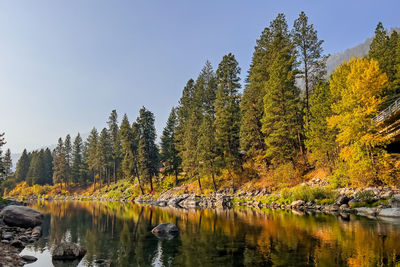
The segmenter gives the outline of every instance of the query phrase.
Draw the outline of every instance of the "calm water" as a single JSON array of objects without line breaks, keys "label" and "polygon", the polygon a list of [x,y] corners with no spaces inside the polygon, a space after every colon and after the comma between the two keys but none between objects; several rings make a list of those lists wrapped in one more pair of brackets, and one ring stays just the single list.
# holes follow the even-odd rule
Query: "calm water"
[{"label": "calm water", "polygon": [[[48,249],[54,244],[64,240],[76,242],[84,246],[88,252],[78,266],[96,266],[93,262],[97,259],[110,259],[113,266],[268,266],[395,266],[400,263],[400,223],[373,220],[355,216],[346,219],[325,214],[307,215],[297,215],[288,211],[238,209],[224,210],[184,210],[169,208],[148,207],[114,202],[35,202],[30,205],[46,214],[43,226],[43,236],[40,241],[25,248],[22,254],[35,255],[40,260],[27,266],[53,266]],[[149,232],[152,228],[162,222],[174,222],[180,230],[180,235],[172,240],[159,240]]]}]

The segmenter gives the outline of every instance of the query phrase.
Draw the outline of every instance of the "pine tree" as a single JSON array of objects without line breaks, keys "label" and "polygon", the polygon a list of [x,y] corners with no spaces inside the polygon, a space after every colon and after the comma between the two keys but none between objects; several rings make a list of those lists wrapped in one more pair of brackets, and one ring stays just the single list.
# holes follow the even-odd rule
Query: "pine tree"
[{"label": "pine tree", "polygon": [[99,162],[101,172],[102,180],[107,180],[107,184],[109,187],[110,181],[110,177],[109,170],[111,166],[112,156],[112,144],[110,138],[110,137],[106,128],[103,128],[100,134],[97,149],[97,155]]},{"label": "pine tree", "polygon": [[304,12],[302,11],[294,22],[293,39],[296,44],[302,63],[302,76],[304,80],[305,90],[306,123],[307,123],[310,109],[309,99],[313,92],[318,81],[320,81],[326,74],[326,61],[327,57],[322,55],[323,49],[322,47],[323,41],[318,39],[317,32],[314,28],[313,24],[308,24],[308,18]]},{"label": "pine tree", "polygon": [[73,181],[76,183],[76,182],[83,183],[82,174],[82,165],[83,161],[82,156],[82,150],[83,142],[81,137],[79,133],[78,133],[74,140],[72,151],[72,158],[71,173]]},{"label": "pine tree", "polygon": [[5,167],[4,160],[2,154],[3,153],[2,148],[2,147],[6,142],[4,140],[4,133],[0,133],[0,178],[3,179],[5,174],[5,170],[6,166]]},{"label": "pine tree", "polygon": [[26,180],[26,176],[28,172],[30,163],[30,157],[29,157],[26,149],[24,149],[22,154],[20,158],[17,163],[15,174],[15,179],[16,183],[19,183]]},{"label": "pine tree", "polygon": [[43,155],[44,161],[44,184],[53,184],[53,158],[51,152],[49,148],[46,148],[45,152],[44,150],[44,157]]},{"label": "pine tree", "polygon": [[153,113],[149,111],[144,107],[142,107],[139,112],[139,116],[137,119],[138,128],[139,132],[138,155],[139,169],[139,174],[146,180],[150,183],[151,192],[153,192],[153,183],[152,179],[158,172],[159,168],[158,153],[158,149],[155,143],[156,137],[156,133],[154,123],[154,117]]},{"label": "pine tree", "polygon": [[185,133],[187,126],[191,113],[193,98],[194,87],[195,83],[193,79],[190,79],[187,83],[183,90],[182,95],[179,101],[179,105],[176,112],[177,116],[176,137],[176,148],[178,149],[181,159],[185,149]]},{"label": "pine tree", "polygon": [[337,145],[335,141],[336,137],[336,131],[328,127],[327,118],[333,115],[331,107],[333,103],[333,99],[330,93],[329,83],[325,82],[320,82],[316,87],[314,94],[310,97],[310,120],[305,133],[306,137],[305,144],[310,153],[310,157],[311,161],[315,161],[317,166],[324,166],[333,167],[336,154],[336,149]]},{"label": "pine tree", "polygon": [[96,175],[97,175],[100,168],[100,165],[97,153],[98,139],[99,139],[98,134],[96,128],[93,128],[90,134],[87,139],[87,145],[88,143],[87,150],[87,163],[89,171],[91,171],[93,178],[93,187],[95,190],[96,184]]},{"label": "pine tree", "polygon": [[120,161],[121,155],[121,141],[119,137],[118,115],[117,114],[116,110],[112,110],[107,123],[111,141],[112,143],[112,153],[113,167],[112,165],[114,183],[116,182],[117,178],[117,171],[118,165]]},{"label": "pine tree", "polygon": [[388,79],[388,85],[382,93],[382,97],[387,98],[383,104],[383,108],[388,105],[396,98],[400,96],[400,75],[399,71],[400,61],[400,57],[396,56],[399,43],[399,37],[397,32],[393,31],[390,37],[386,29],[384,29],[383,24],[379,22],[375,30],[375,35],[371,43],[369,52],[368,56],[370,59],[374,59],[378,61],[380,69],[387,75]]},{"label": "pine tree", "polygon": [[53,158],[53,184],[57,184],[61,183],[61,187],[62,187],[62,183],[67,181],[68,170],[66,156],[65,147],[62,138],[59,138],[57,146],[54,151]]},{"label": "pine tree", "polygon": [[9,178],[12,172],[12,164],[11,153],[10,149],[7,149],[3,160],[4,172],[4,179],[5,179]]},{"label": "pine tree", "polygon": [[301,122],[299,90],[295,85],[296,69],[296,52],[289,33],[285,17],[283,14],[279,14],[275,20],[271,22],[270,28],[272,33],[271,52],[271,62],[268,70],[270,77],[265,86],[265,95],[263,99],[264,105],[264,112],[262,120],[262,130],[265,136],[265,141],[266,147],[265,154],[268,160],[273,164],[285,162],[289,160],[294,163],[294,161],[299,149],[301,149],[300,136],[302,127]]},{"label": "pine tree", "polygon": [[[183,138],[183,148],[180,152],[182,160],[182,167],[186,174],[191,178],[198,176],[199,172],[199,164],[200,162],[199,155],[204,148],[199,146],[199,142],[198,141],[200,137],[199,127],[202,123],[204,114],[208,114],[212,120],[215,120],[215,110],[214,105],[216,94],[216,81],[215,74],[209,61],[207,61],[196,81],[191,98],[190,108],[188,112],[188,118],[185,124],[185,128]],[[216,134],[212,131],[202,134],[212,135]],[[199,182],[199,186],[201,189],[200,177],[197,177]],[[209,136],[209,138],[214,138],[213,136]]]},{"label": "pine tree", "polygon": [[66,176],[66,183],[71,182],[71,161],[72,147],[71,142],[71,138],[69,134],[67,134],[67,135],[65,138],[64,145],[66,161],[67,165]]},{"label": "pine tree", "polygon": [[179,184],[178,183],[178,177],[181,160],[178,154],[176,147],[176,134],[177,122],[176,109],[172,108],[171,112],[168,119],[167,124],[163,131],[161,138],[161,147],[160,158],[164,165],[164,169],[163,173],[166,175],[175,174],[175,185]]},{"label": "pine tree", "polygon": [[216,115],[215,126],[215,136],[219,157],[220,165],[224,168],[234,169],[238,166],[240,141],[239,137],[240,129],[240,95],[238,91],[240,88],[240,69],[234,55],[230,53],[229,55],[224,56],[216,72],[218,86],[215,104]]},{"label": "pine tree", "polygon": [[270,61],[272,35],[271,30],[267,27],[266,27],[257,41],[247,79],[247,84],[244,91],[241,103],[241,117],[240,140],[240,149],[246,152],[248,158],[250,158],[261,154],[265,150],[264,135],[262,131],[261,119],[262,119],[264,111],[263,100],[265,93],[265,85],[270,76],[268,70],[271,60]]}]

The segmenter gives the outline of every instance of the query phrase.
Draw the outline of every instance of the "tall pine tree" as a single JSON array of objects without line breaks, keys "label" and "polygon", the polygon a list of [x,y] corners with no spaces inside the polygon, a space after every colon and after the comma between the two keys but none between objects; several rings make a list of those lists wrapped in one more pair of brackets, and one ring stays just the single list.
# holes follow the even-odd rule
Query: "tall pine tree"
[{"label": "tall pine tree", "polygon": [[178,177],[181,160],[178,154],[176,147],[176,134],[177,122],[176,109],[172,108],[171,112],[168,119],[167,124],[163,131],[161,138],[161,143],[160,160],[163,162],[164,168],[163,174],[167,175],[171,174],[175,175],[175,185],[179,184],[178,183]]},{"label": "tall pine tree", "polygon": [[301,148],[300,137],[302,127],[301,120],[299,90],[295,85],[295,78],[297,73],[296,66],[296,52],[294,44],[288,31],[287,23],[284,14],[279,14],[275,20],[271,22],[270,28],[272,33],[271,48],[271,62],[268,70],[270,77],[265,86],[265,95],[263,99],[264,107],[264,112],[262,120],[262,130],[265,136],[265,141],[266,147],[265,154],[270,163],[277,164],[291,160],[294,164],[296,155]]}]

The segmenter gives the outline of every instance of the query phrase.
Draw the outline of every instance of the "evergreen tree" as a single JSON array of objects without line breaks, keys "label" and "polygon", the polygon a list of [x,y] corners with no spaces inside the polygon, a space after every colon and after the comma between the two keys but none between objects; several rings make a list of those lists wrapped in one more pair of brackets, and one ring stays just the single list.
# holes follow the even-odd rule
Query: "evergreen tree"
[{"label": "evergreen tree", "polygon": [[96,182],[96,175],[100,168],[99,164],[100,165],[97,153],[98,139],[99,139],[98,134],[96,128],[93,128],[87,140],[87,161],[88,169],[92,172],[93,178],[93,187],[95,190]]},{"label": "evergreen tree", "polygon": [[[215,118],[215,110],[214,105],[216,93],[216,83],[215,74],[209,61],[207,61],[196,81],[191,99],[191,102],[187,121],[185,125],[183,140],[183,149],[181,152],[182,166],[186,174],[190,177],[196,177],[199,173],[199,161],[200,163],[199,155],[204,148],[199,146],[198,141],[200,136],[199,127],[202,123],[204,114],[208,114],[213,121]],[[214,131],[210,131],[202,134],[214,135]],[[200,181],[200,177],[197,177],[199,182],[199,187],[201,187]],[[215,138],[210,136],[207,138]]]},{"label": "evergreen tree", "polygon": [[294,22],[293,37],[295,43],[296,43],[302,64],[302,76],[304,80],[305,92],[306,120],[308,120],[310,109],[309,99],[318,81],[322,79],[326,73],[326,61],[327,57],[322,55],[323,50],[322,45],[323,41],[318,39],[317,32],[314,28],[313,24],[308,24],[308,18],[304,12],[302,11]]},{"label": "evergreen tree", "polygon": [[61,183],[61,187],[62,187],[62,183],[67,181],[67,177],[68,173],[67,174],[68,169],[66,157],[65,147],[62,138],[60,137],[58,141],[57,147],[55,148],[53,156],[53,183],[56,184]]},{"label": "evergreen tree", "polygon": [[103,128],[100,134],[97,149],[97,155],[99,162],[101,177],[103,180],[107,179],[107,185],[111,184],[110,183],[110,179],[109,170],[111,166],[112,156],[112,145],[108,132],[106,128]]},{"label": "evergreen tree", "polygon": [[10,149],[7,149],[5,153],[4,160],[3,158],[4,174],[4,179],[6,179],[11,176],[12,170],[12,164],[11,153]]},{"label": "evergreen tree", "polygon": [[179,105],[176,112],[177,116],[176,137],[176,147],[180,154],[181,158],[184,150],[185,152],[185,131],[187,127],[187,123],[189,120],[191,113],[194,88],[195,83],[193,79],[190,79],[187,83],[183,90],[182,95],[179,101]]},{"label": "evergreen tree", "polygon": [[333,103],[333,99],[330,93],[329,83],[325,82],[320,82],[316,87],[314,94],[310,97],[310,121],[306,128],[306,135],[305,145],[310,153],[310,159],[316,162],[316,166],[327,166],[331,168],[333,165],[336,154],[336,147],[337,145],[335,141],[336,135],[336,131],[328,127],[327,118],[333,115],[331,107]]},{"label": "evergreen tree", "polygon": [[181,160],[178,154],[176,147],[176,143],[175,139],[176,135],[177,122],[176,109],[172,108],[171,112],[168,119],[167,124],[163,131],[161,138],[161,147],[160,158],[164,165],[164,169],[163,173],[166,175],[175,174],[175,185],[179,184],[178,183],[178,177]]},{"label": "evergreen tree", "polygon": [[142,107],[139,112],[139,116],[137,119],[138,128],[139,132],[138,155],[139,169],[139,174],[146,180],[150,183],[151,193],[153,190],[153,183],[152,179],[158,172],[159,168],[158,153],[158,149],[155,143],[156,133],[154,123],[154,117],[153,113],[149,111],[144,107]]},{"label": "evergreen tree", "polygon": [[380,69],[387,75],[388,79],[388,85],[382,93],[382,97],[386,97],[387,98],[383,105],[384,107],[390,104],[395,98],[399,97],[400,93],[400,74],[399,70],[400,62],[400,58],[397,54],[397,50],[399,45],[399,37],[397,32],[393,31],[389,37],[389,35],[386,29],[384,29],[383,24],[379,22],[375,30],[375,35],[371,43],[369,52],[368,56],[370,59],[374,59],[378,61]]},{"label": "evergreen tree", "polygon": [[73,181],[76,182],[83,183],[82,171],[83,165],[82,167],[83,162],[82,155],[82,150],[83,142],[81,137],[79,133],[78,133],[74,141],[72,151],[72,160],[71,173]]},{"label": "evergreen tree", "polygon": [[117,178],[117,171],[118,165],[120,161],[121,155],[121,141],[119,137],[118,115],[117,114],[116,110],[112,110],[107,123],[108,125],[108,130],[109,132],[112,145],[112,153],[113,167],[112,165],[114,183],[116,182]]},{"label": "evergreen tree", "polygon": [[22,154],[17,163],[15,174],[15,180],[18,184],[19,183],[26,180],[26,176],[28,172],[30,163],[30,157],[29,157],[26,149],[24,149]]},{"label": "evergreen tree", "polygon": [[271,31],[268,27],[265,28],[257,42],[253,55],[247,79],[247,84],[244,90],[243,97],[241,103],[241,113],[240,144],[240,148],[245,151],[249,158],[260,154],[265,150],[264,135],[262,131],[261,119],[262,119],[264,111],[263,100],[265,93],[265,85],[270,76],[268,70],[271,60],[270,61],[272,35]]},{"label": "evergreen tree", "polygon": [[67,166],[66,175],[66,183],[71,182],[71,159],[72,151],[71,138],[69,134],[67,134],[67,136],[65,138],[64,145],[66,161]]},{"label": "evergreen tree", "polygon": [[44,178],[43,183],[46,184],[53,184],[53,158],[51,152],[49,148],[45,148],[47,149],[44,152],[43,159],[44,157]]},{"label": "evergreen tree", "polygon": [[6,142],[4,140],[4,133],[0,133],[0,178],[3,179],[5,173],[5,169],[4,160],[2,155],[3,151],[2,152],[2,147]]},{"label": "evergreen tree", "polygon": [[264,112],[262,120],[262,130],[265,136],[265,141],[266,147],[265,154],[268,160],[273,164],[285,162],[289,160],[294,161],[299,149],[301,149],[300,136],[302,126],[301,122],[299,90],[295,85],[296,69],[296,53],[294,45],[291,39],[284,14],[279,14],[275,20],[271,22],[270,26],[272,35],[271,48],[271,62],[268,70],[270,77],[265,85],[264,108]]},{"label": "evergreen tree", "polygon": [[143,195],[144,192],[140,176],[138,169],[138,159],[137,155],[138,153],[138,128],[136,123],[133,124],[131,128],[128,118],[125,113],[122,121],[119,132],[120,136],[122,150],[121,151],[123,156],[122,165],[121,163],[123,175],[133,181],[136,175],[139,186]]},{"label": "evergreen tree", "polygon": [[240,69],[234,55],[230,53],[229,55],[224,56],[216,72],[218,88],[215,104],[216,115],[215,126],[216,143],[217,147],[221,166],[230,169],[234,169],[238,166],[240,138],[239,140],[240,126],[240,96],[238,91],[240,88],[239,77],[240,73]]}]

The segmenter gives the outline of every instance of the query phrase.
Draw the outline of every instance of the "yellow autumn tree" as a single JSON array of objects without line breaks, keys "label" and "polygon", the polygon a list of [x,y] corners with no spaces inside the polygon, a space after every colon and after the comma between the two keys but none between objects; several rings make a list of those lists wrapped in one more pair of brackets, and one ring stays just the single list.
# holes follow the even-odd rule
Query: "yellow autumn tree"
[{"label": "yellow autumn tree", "polygon": [[357,185],[367,185],[378,181],[379,177],[379,169],[385,159],[385,151],[381,148],[388,142],[384,137],[378,134],[379,126],[372,118],[379,112],[379,107],[383,100],[380,96],[383,90],[388,84],[387,76],[379,70],[378,61],[363,58],[361,59],[353,59],[339,66],[336,71],[332,74],[330,81],[330,88],[333,99],[332,109],[333,115],[327,118],[329,127],[338,129],[338,133],[336,141],[340,147],[341,170],[338,171],[346,174],[352,184]]}]

